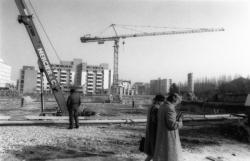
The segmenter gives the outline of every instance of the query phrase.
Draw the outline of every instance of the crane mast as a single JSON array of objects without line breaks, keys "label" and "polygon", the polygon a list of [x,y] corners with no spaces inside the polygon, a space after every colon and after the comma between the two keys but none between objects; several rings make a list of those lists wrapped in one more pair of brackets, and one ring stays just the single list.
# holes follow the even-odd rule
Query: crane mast
[{"label": "crane mast", "polygon": [[114,41],[114,52],[113,77],[113,83],[112,88],[113,86],[113,92],[116,91],[117,93],[116,89],[118,86],[119,77],[118,76],[118,64],[119,54],[118,56],[119,50],[119,40],[122,39],[140,37],[153,36],[168,35],[187,34],[197,33],[210,32],[215,32],[224,31],[224,28],[207,28],[189,29],[185,29],[176,31],[172,31],[154,32],[147,32],[131,34],[124,34],[118,35],[115,29],[115,24],[111,24],[110,26],[114,29],[115,33],[115,36],[100,37],[96,36],[91,37],[89,36],[84,36],[80,38],[81,43],[96,42],[99,44],[103,44],[106,41]]},{"label": "crane mast", "polygon": [[29,11],[24,1],[25,0],[15,0],[15,2],[20,13],[18,17],[18,21],[19,23],[23,23],[28,33],[36,53],[37,54],[39,67],[41,72],[44,72],[54,95],[56,100],[59,107],[57,110],[57,115],[67,115],[67,108],[65,99],[62,92],[59,84],[55,76],[54,76],[52,68],[44,47],[37,31],[33,21],[32,16],[29,12]]}]

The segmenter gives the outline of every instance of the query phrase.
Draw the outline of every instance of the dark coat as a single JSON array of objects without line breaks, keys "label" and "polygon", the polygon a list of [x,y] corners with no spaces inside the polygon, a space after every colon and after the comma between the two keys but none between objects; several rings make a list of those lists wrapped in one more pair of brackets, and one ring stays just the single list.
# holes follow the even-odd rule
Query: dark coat
[{"label": "dark coat", "polygon": [[70,94],[70,95],[67,100],[67,104],[68,110],[78,110],[80,105],[81,105],[81,99],[79,93],[74,93]]},{"label": "dark coat", "polygon": [[154,105],[152,105],[148,110],[147,120],[146,133],[144,148],[144,151],[147,155],[152,156],[154,155],[154,151],[156,139],[157,125],[157,118],[158,108]]},{"label": "dark coat", "polygon": [[181,125],[180,123],[176,121],[176,116],[175,105],[172,104],[168,102],[167,102],[160,106],[160,107],[158,111],[157,135],[156,140],[155,151],[153,159],[155,161],[182,161],[182,157],[181,155],[182,151],[179,134],[179,129]]}]

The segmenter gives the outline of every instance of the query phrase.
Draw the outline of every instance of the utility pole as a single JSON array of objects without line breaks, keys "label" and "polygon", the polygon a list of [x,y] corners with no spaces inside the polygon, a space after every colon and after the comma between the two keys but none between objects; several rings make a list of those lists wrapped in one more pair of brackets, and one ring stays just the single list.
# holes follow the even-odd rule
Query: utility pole
[{"label": "utility pole", "polygon": [[39,114],[43,116],[44,114],[44,101],[43,88],[43,73],[40,69],[40,75],[41,79],[40,77],[41,83],[41,114]]}]

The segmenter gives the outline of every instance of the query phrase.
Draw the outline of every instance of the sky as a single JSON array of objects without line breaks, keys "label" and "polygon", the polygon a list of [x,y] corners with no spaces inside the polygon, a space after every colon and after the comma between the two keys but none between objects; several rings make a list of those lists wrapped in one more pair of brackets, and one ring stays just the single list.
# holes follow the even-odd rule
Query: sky
[{"label": "sky", "polygon": [[[93,36],[104,29],[111,24],[118,24],[142,26],[153,26],[185,28],[215,28],[222,27],[226,30],[222,32],[187,34],[133,38],[125,39],[124,45],[120,41],[119,56],[119,78],[136,82],[148,82],[152,79],[163,78],[173,79],[174,82],[183,82],[187,81],[187,74],[192,72],[195,79],[206,77],[210,78],[222,75],[240,75],[245,77],[250,75],[250,44],[250,3],[246,0],[179,0],[173,1],[161,0],[71,0],[30,0],[42,23],[61,60],[71,60],[74,58],[80,58],[89,64],[97,65],[101,63],[109,63],[109,68],[113,70],[113,42],[106,42],[100,46],[96,43],[80,43],[80,37],[86,34],[95,33]],[[37,66],[37,58],[33,46],[23,25],[17,22],[17,16],[19,13],[14,0],[0,0],[0,57],[4,62],[12,67],[12,79],[15,80],[19,77],[19,71],[23,65],[28,65]],[[46,50],[51,63],[58,63],[59,61],[53,51],[39,25],[36,17],[33,18]],[[158,31],[159,29],[150,28],[151,32]],[[31,9],[31,5],[27,6]]]}]

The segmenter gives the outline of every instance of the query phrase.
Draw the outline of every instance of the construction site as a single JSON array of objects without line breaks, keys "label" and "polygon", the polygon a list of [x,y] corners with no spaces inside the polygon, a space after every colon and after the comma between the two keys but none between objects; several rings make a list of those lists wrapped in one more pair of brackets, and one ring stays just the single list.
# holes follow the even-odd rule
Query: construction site
[{"label": "construction site", "polygon": [[[148,86],[139,82],[132,85],[132,81],[123,79],[126,72],[135,74],[135,79],[151,71],[146,67],[159,65],[159,70],[164,69],[164,65],[172,63],[171,56],[166,58],[155,53],[151,53],[155,58],[147,57],[147,49],[140,51],[139,58],[133,62],[133,58],[125,59],[124,46],[127,42],[131,44],[140,42],[142,46],[154,47],[151,38],[158,42],[164,41],[163,37],[178,37],[173,39],[179,48],[185,48],[183,39],[195,46],[200,43],[205,43],[210,41],[198,42],[202,39],[213,39],[219,43],[227,31],[227,27],[190,27],[186,28],[180,27],[162,27],[155,25],[142,25],[124,25],[111,23],[107,27],[102,25],[102,31],[97,33],[77,32],[78,36],[73,42],[83,50],[90,49],[80,56],[73,53],[74,49],[68,49],[72,54],[63,55],[55,40],[67,41],[68,37],[57,39],[55,35],[46,31],[47,23],[57,26],[55,30],[60,30],[60,21],[64,21],[62,16],[58,16],[56,21],[49,19],[45,21],[41,18],[46,11],[42,12],[39,7],[53,10],[53,5],[58,3],[41,2],[34,0],[12,0],[11,4],[5,0],[4,5],[13,9],[16,19],[11,21],[14,27],[24,35],[14,37],[18,44],[23,41],[28,45],[23,52],[30,51],[33,58],[14,56],[15,62],[28,61],[28,65],[21,64],[20,77],[16,86],[0,87],[0,160],[5,161],[118,161],[143,161],[148,156],[139,150],[141,137],[145,137],[148,113],[156,94],[161,94],[167,97],[176,92],[182,97],[182,101],[176,108],[176,112],[182,114],[183,127],[179,130],[183,157],[184,161],[250,161],[250,91],[249,78],[240,77],[226,81],[217,81],[213,84],[206,79],[206,87],[200,82],[194,82],[193,73],[188,73],[187,83],[172,82],[171,78],[151,80]],[[80,104],[78,112],[79,118],[79,128],[68,129],[69,123],[69,108],[67,104],[72,88],[80,97]],[[101,65],[88,65],[84,54],[89,53],[95,58],[95,54],[90,52],[92,48],[99,54],[100,50],[107,51],[102,46],[107,46],[109,54],[100,57],[101,62],[112,59],[112,70],[108,64],[97,62]],[[92,6],[92,2],[81,2],[77,1],[72,3],[63,1],[55,10],[67,7],[68,18],[72,20],[70,11],[75,9],[81,10],[80,4]],[[189,64],[181,69],[168,67],[173,71],[166,71],[173,75],[180,70],[187,71]],[[73,32],[78,27],[69,23],[64,26]],[[60,63],[51,63],[51,50]],[[136,73],[136,67],[141,68],[141,64],[146,72]],[[157,59],[166,59],[164,64],[157,63]],[[202,50],[197,50],[200,55],[206,53],[206,49]],[[141,50],[141,46],[136,43],[135,50]],[[153,75],[160,75],[160,72],[152,71]],[[129,67],[136,63],[134,70]],[[65,59],[73,59],[73,61],[61,61]],[[207,64],[206,60],[202,60],[202,64]],[[213,66],[213,62],[208,62],[209,66]],[[105,18],[99,21],[110,21]],[[39,67],[37,72],[33,66]],[[170,48],[164,55],[169,54]],[[192,39],[189,35],[196,35]],[[113,7],[119,4],[113,3]],[[198,59],[193,61],[191,67],[194,63]],[[103,14],[109,11],[104,10]],[[150,43],[143,43],[144,40]],[[76,13],[72,11],[72,16]],[[203,46],[213,46],[207,44]]]}]

